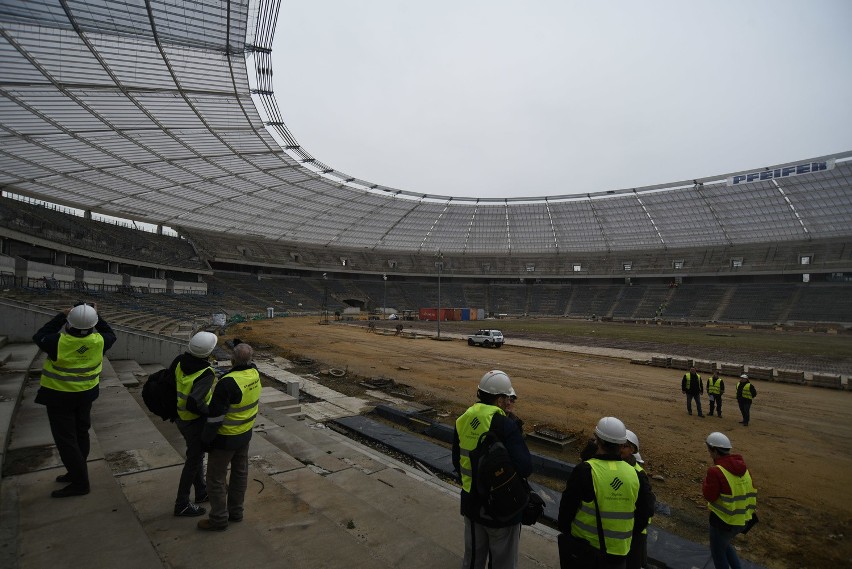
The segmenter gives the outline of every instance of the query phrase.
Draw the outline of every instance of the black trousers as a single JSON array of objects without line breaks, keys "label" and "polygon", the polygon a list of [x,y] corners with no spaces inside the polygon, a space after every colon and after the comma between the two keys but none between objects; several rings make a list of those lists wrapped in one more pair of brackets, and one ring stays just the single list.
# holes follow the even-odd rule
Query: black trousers
[{"label": "black trousers", "polygon": [[89,480],[87,466],[87,459],[90,449],[89,431],[91,424],[91,401],[71,407],[61,406],[47,406],[48,419],[53,438],[61,459],[68,473],[72,484],[81,488],[89,488]]}]

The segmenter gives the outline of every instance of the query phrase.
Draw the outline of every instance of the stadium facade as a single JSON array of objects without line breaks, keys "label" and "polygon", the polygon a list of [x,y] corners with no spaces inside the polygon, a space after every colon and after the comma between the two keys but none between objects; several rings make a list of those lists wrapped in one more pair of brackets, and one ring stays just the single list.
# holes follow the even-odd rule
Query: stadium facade
[{"label": "stadium facade", "polygon": [[[0,187],[6,193],[100,214],[173,227],[195,247],[180,260],[134,260],[121,252],[104,253],[98,246],[81,247],[90,258],[110,257],[120,265],[151,266],[159,278],[170,272],[191,280],[221,270],[276,274],[383,276],[482,279],[511,282],[620,283],[743,282],[849,281],[852,268],[852,151],[650,187],[617,189],[605,192],[514,199],[464,198],[410,192],[365,181],[334,169],[310,155],[287,129],[273,93],[271,47],[280,5],[278,0],[120,3],[85,1],[26,0],[0,2],[2,37],[0,93]],[[11,227],[0,228],[9,256],[12,243],[42,239],[31,226]],[[80,246],[48,238],[40,244],[80,257]]]}]

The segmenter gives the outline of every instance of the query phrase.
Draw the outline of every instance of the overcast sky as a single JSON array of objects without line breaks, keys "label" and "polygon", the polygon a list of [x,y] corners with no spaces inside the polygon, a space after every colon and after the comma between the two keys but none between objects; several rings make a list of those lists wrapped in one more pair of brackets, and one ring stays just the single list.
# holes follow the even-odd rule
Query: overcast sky
[{"label": "overcast sky", "polygon": [[288,128],[306,151],[329,166],[357,178],[413,192],[470,197],[512,197],[572,194],[639,187],[721,174],[852,150],[852,0],[575,1],[433,0],[283,0],[273,51],[275,91]]}]

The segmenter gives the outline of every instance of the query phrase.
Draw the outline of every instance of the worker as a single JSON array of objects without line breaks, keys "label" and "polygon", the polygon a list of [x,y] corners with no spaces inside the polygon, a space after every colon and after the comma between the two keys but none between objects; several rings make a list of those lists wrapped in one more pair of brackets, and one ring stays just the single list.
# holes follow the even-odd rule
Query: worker
[{"label": "worker", "polygon": [[707,387],[707,391],[709,398],[709,415],[714,416],[714,404],[716,409],[718,418],[722,418],[722,397],[725,388],[723,380],[719,376],[718,371],[714,371],[712,378],[708,380]]},{"label": "worker", "polygon": [[686,403],[688,414],[692,416],[692,400],[696,402],[698,416],[703,418],[700,395],[704,393],[703,382],[699,373],[698,375],[695,367],[691,367],[689,372],[684,375],[682,379],[682,393],[686,394]]},{"label": "worker", "polygon": [[58,498],[85,495],[91,491],[86,460],[90,450],[91,405],[99,397],[99,386],[104,354],[117,340],[113,330],[98,314],[95,305],[79,303],[55,316],[34,334],[33,341],[46,355],[40,379],[40,386],[34,401],[45,406],[52,436],[66,473],[57,476],[56,481],[68,485],[51,493],[51,497]]},{"label": "worker", "polygon": [[507,417],[506,412],[516,395],[508,375],[499,370],[491,370],[483,375],[479,383],[477,394],[479,401],[469,408],[456,420],[452,448],[452,463],[462,482],[461,509],[465,526],[463,569],[484,569],[490,557],[489,567],[495,569],[515,569],[518,563],[521,516],[507,522],[500,522],[491,518],[484,513],[479,494],[474,488],[474,475],[478,466],[471,455],[476,448],[482,434],[490,430],[504,445],[518,476],[526,478],[532,473],[532,459],[517,422]]},{"label": "worker", "polygon": [[[179,481],[173,515],[181,517],[193,517],[203,515],[207,511],[197,503],[208,501],[204,468],[204,446],[200,437],[204,429],[216,374],[209,361],[209,357],[218,344],[216,334],[201,330],[190,338],[187,350],[172,361],[170,368],[176,378],[177,398],[177,417],[176,424],[186,443],[186,458]],[[195,493],[195,502],[190,501],[190,490],[194,487]]]},{"label": "worker", "polygon": [[737,384],[736,389],[736,394],[737,400],[742,417],[740,423],[744,426],[748,426],[750,421],[750,410],[753,400],[757,395],[756,389],[750,381],[747,374],[743,374]]},{"label": "worker", "polygon": [[578,567],[594,567],[610,569],[625,569],[634,531],[641,532],[647,525],[651,512],[648,508],[648,488],[642,487],[636,470],[621,459],[621,450],[627,439],[626,429],[622,421],[614,417],[602,417],[594,430],[597,448],[596,454],[588,460],[577,465],[569,477],[561,498],[558,517],[560,566],[564,569]]},{"label": "worker", "polygon": [[[639,478],[640,488],[645,487],[648,501],[646,505],[649,512],[654,513],[656,498],[651,488],[650,480],[643,467],[644,462],[639,451],[639,440],[635,433],[628,429],[626,433],[626,441],[621,450],[622,459],[635,469]],[[627,560],[626,569],[641,569],[647,565],[647,527],[640,530],[635,525]],[[652,517],[648,517],[648,525],[650,525]]]},{"label": "worker", "polygon": [[720,432],[713,432],[707,438],[705,442],[713,464],[707,471],[702,487],[703,497],[707,500],[709,511],[709,536],[711,555],[716,569],[740,569],[740,562],[735,549],[731,543],[737,534],[747,532],[757,520],[756,511],[757,491],[754,487],[750,473],[741,455],[731,453],[732,446],[728,437]]}]

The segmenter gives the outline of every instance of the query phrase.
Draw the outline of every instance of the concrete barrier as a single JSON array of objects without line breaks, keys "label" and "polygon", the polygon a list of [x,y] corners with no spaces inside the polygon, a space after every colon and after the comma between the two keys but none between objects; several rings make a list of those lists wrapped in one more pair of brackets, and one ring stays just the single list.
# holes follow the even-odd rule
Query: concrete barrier
[{"label": "concrete barrier", "polygon": [[693,360],[691,359],[671,358],[670,363],[670,367],[676,369],[689,370],[693,365]]},{"label": "concrete barrier", "polygon": [[834,389],[843,389],[842,381],[840,375],[832,375],[814,374],[811,383],[812,386]]},{"label": "concrete barrier", "polygon": [[701,361],[696,360],[693,364],[697,371],[702,372],[708,373],[712,373],[717,370],[717,365],[715,362]]},{"label": "concrete barrier", "polygon": [[796,371],[776,370],[775,375],[775,380],[779,382],[785,383],[804,384],[805,380],[804,372]]},{"label": "concrete barrier", "polygon": [[651,358],[651,364],[652,366],[668,368],[671,364],[671,358],[665,357],[655,357],[657,356]]},{"label": "concrete barrier", "polygon": [[768,368],[748,367],[747,372],[749,379],[773,380],[774,368]]},{"label": "concrete barrier", "polygon": [[745,371],[743,365],[731,364],[721,364],[720,374],[728,376],[734,376],[738,377],[742,375]]}]

